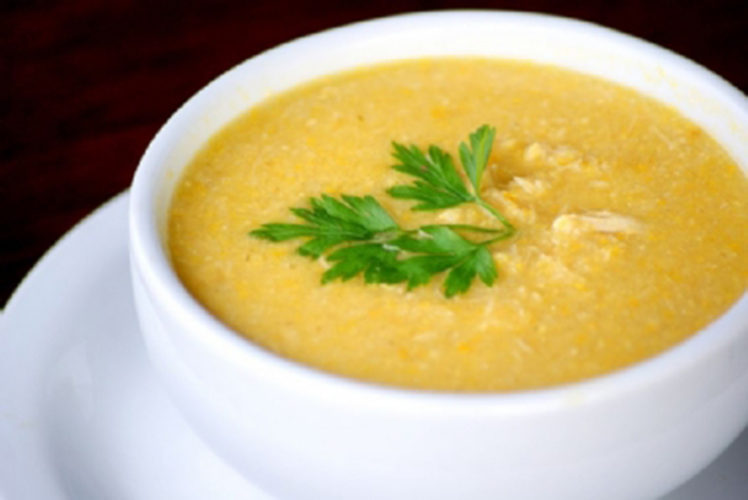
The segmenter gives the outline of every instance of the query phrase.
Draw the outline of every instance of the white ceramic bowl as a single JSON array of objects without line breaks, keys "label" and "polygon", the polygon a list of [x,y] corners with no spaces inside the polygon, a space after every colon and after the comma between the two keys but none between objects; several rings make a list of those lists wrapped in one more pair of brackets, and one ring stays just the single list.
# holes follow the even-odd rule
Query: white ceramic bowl
[{"label": "white ceramic bowl", "polygon": [[748,164],[748,103],[741,93],[700,66],[656,46],[610,30],[585,23],[543,15],[480,11],[427,13],[401,16],[348,26],[294,41],[251,59],[218,78],[190,100],[164,126],[149,147],[137,171],[131,194],[131,252],[136,304],[150,355],[177,407],[210,446],[256,484],[283,499],[607,499],[656,498],[682,483],[708,464],[739,434],[748,419],[748,296],[701,333],[656,358],[619,372],[581,383],[544,390],[511,394],[476,395],[426,392],[383,387],[333,376],[280,358],[231,332],[196,303],[175,277],[166,251],[165,220],[172,191],[181,171],[199,147],[228,121],[270,95],[322,75],[362,65],[395,59],[451,55],[475,55],[525,59],[563,66],[615,80],[675,106],[717,138],[745,170]]}]

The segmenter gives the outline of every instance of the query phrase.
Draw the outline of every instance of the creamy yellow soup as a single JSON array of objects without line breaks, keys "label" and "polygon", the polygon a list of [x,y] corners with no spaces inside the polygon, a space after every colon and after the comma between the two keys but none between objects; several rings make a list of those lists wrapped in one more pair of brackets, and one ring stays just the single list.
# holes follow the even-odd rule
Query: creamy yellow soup
[{"label": "creamy yellow soup", "polygon": [[[267,100],[227,126],[204,147],[184,173],[174,196],[169,221],[169,246],[174,267],[191,293],[223,322],[252,341],[283,356],[337,374],[388,385],[449,391],[514,391],[562,384],[610,372],[656,355],[708,325],[744,293],[748,285],[748,181],[734,161],[705,132],[668,107],[610,82],[552,67],[500,60],[442,59],[411,61],[362,69],[321,79]],[[445,299],[441,274],[425,286],[409,291],[405,285],[366,285],[361,277],[321,285],[321,275],[331,264],[296,254],[301,241],[273,243],[248,236],[266,222],[301,222],[288,211],[322,194],[374,195],[399,224],[410,227],[428,224],[496,225],[483,209],[471,204],[433,212],[415,212],[411,201],[394,199],[385,192],[392,186],[410,183],[413,179],[392,169],[392,141],[421,146],[438,145],[457,159],[458,144],[483,123],[497,130],[481,194],[519,229],[515,237],[490,246],[500,276],[491,288],[476,280],[466,294]]]}]

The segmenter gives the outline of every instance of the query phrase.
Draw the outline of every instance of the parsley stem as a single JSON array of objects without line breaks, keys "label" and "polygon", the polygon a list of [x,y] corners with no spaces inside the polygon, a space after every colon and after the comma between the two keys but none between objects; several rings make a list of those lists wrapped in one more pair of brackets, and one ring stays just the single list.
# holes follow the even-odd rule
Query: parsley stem
[{"label": "parsley stem", "polygon": [[500,229],[486,228],[478,226],[462,224],[445,224],[441,227],[447,227],[451,229],[454,229],[470,231],[482,233],[489,233],[494,234],[506,232],[506,228]]},{"label": "parsley stem", "polygon": [[501,234],[500,234],[493,238],[492,239],[481,242],[480,244],[484,246],[487,246],[496,242],[505,240],[511,237],[514,233],[513,231],[507,231]]},{"label": "parsley stem", "polygon": [[490,204],[485,201],[479,196],[475,194],[475,202],[480,206],[486,210],[502,223],[508,234],[508,237],[516,233],[516,229],[510,222],[506,217],[497,210]]},{"label": "parsley stem", "polygon": [[486,246],[509,238],[513,235],[515,231],[513,227],[511,228],[494,229],[477,226],[462,224],[446,224],[442,225],[423,226],[426,227],[442,227],[456,230],[469,231],[478,233],[491,234],[495,235],[493,238],[479,242],[475,242],[475,244]]}]

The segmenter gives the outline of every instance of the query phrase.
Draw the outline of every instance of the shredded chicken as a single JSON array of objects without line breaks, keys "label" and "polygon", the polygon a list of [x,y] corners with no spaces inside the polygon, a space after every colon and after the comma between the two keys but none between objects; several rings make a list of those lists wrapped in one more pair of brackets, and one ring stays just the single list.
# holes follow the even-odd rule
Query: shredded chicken
[{"label": "shredded chicken", "polygon": [[583,214],[564,214],[557,217],[553,223],[552,227],[555,232],[570,234],[577,234],[591,231],[603,233],[630,234],[640,232],[642,224],[634,218],[605,211],[599,212],[590,212]]},{"label": "shredded chicken", "polygon": [[518,186],[523,191],[529,195],[537,196],[545,194],[548,190],[548,183],[542,180],[526,178],[517,176],[512,179],[512,184]]}]

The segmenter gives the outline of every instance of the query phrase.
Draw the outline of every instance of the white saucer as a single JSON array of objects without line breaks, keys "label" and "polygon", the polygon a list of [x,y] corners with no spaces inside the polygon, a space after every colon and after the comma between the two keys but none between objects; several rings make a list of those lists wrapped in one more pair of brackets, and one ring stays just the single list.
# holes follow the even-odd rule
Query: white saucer
[{"label": "white saucer", "polygon": [[[127,249],[127,194],[121,195],[102,207],[63,238],[38,264],[15,293],[0,320],[0,498],[7,500],[164,500],[245,499],[270,500],[269,496],[253,486],[213,454],[186,425],[160,386],[148,362],[138,329],[131,295]],[[740,500],[748,498],[748,432],[744,432],[733,446],[701,474],[665,499],[669,500]]]},{"label": "white saucer", "polygon": [[159,385],[148,362],[138,328],[131,294],[127,248],[127,194],[117,197],[71,231],[39,263],[15,293],[4,312],[0,326],[0,489],[8,500],[62,500],[269,499],[211,453],[183,421]]}]

